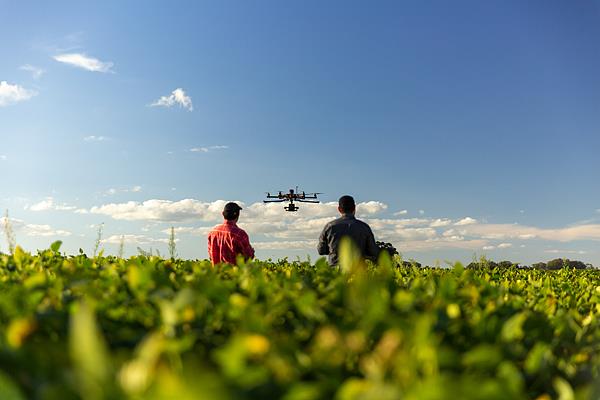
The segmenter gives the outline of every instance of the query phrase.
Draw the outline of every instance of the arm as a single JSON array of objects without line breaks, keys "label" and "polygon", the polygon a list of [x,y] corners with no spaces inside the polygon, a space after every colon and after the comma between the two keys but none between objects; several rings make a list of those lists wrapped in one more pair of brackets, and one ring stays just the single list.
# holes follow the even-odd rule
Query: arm
[{"label": "arm", "polygon": [[371,228],[367,225],[367,236],[366,257],[372,260],[376,261],[379,254],[380,250],[376,243],[373,232],[372,232]]},{"label": "arm", "polygon": [[319,241],[317,249],[319,255],[329,255],[330,251],[329,252],[328,235],[328,225],[326,225],[321,234],[319,238]]},{"label": "arm", "polygon": [[214,259],[213,253],[214,249],[213,248],[213,243],[212,236],[209,232],[208,239],[208,256],[211,261],[214,265]]},{"label": "arm", "polygon": [[248,235],[244,232],[241,236],[240,245],[240,253],[246,258],[254,258],[255,254],[253,247],[250,244]]}]

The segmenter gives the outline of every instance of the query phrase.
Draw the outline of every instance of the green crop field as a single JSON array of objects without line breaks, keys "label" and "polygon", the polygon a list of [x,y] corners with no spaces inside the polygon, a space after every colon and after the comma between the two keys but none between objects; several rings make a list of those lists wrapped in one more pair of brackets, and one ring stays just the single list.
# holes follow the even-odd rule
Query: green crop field
[{"label": "green crop field", "polygon": [[341,268],[330,268],[322,259],[316,262],[258,261],[213,267],[208,261],[172,260],[141,256],[131,258],[71,256],[61,255],[58,242],[50,249],[30,255],[17,247],[12,255],[0,255],[0,399],[77,399],[345,399],[600,399],[600,276],[597,270],[562,269],[555,271],[509,268],[464,269],[460,264],[448,269],[399,266],[386,257],[378,265],[364,264],[347,249],[343,250]]}]

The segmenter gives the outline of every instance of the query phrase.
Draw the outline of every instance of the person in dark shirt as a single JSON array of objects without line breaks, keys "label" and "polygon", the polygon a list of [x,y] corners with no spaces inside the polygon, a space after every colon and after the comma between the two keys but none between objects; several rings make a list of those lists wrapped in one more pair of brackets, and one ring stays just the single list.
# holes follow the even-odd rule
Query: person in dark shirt
[{"label": "person in dark shirt", "polygon": [[371,229],[368,224],[355,218],[356,205],[352,196],[344,195],[339,199],[338,210],[342,217],[328,223],[324,228],[319,238],[318,251],[319,255],[328,255],[328,260],[331,266],[339,264],[338,251],[340,242],[343,237],[349,237],[360,251],[363,257],[373,260],[376,260],[380,250],[376,244],[374,236]]}]

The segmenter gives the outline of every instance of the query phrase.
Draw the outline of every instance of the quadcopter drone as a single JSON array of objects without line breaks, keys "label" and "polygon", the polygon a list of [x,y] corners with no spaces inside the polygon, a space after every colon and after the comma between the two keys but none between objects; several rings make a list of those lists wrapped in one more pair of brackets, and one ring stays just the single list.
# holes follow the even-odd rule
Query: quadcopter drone
[{"label": "quadcopter drone", "polygon": [[267,199],[277,199],[275,200],[264,200],[263,203],[284,202],[289,202],[289,205],[284,207],[285,211],[294,212],[299,210],[298,206],[294,204],[294,201],[305,203],[320,203],[316,196],[323,193],[312,193],[298,192],[297,186],[296,189],[297,190],[291,189],[286,193],[279,191],[278,194],[272,195],[267,191]]}]

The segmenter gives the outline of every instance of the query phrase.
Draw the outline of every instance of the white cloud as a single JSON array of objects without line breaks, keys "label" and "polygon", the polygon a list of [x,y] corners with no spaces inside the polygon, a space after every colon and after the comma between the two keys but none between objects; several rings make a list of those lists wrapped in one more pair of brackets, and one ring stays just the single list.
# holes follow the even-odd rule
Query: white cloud
[{"label": "white cloud", "polygon": [[63,230],[55,230],[49,225],[26,224],[25,227],[25,232],[27,236],[38,237],[45,237],[56,236],[60,237],[71,236],[71,232]]},{"label": "white cloud", "polygon": [[0,161],[6,161],[8,159],[6,155],[4,155],[0,154]]},{"label": "white cloud", "polygon": [[0,107],[8,106],[9,105],[28,100],[37,95],[37,91],[26,89],[21,86],[14,84],[10,84],[5,81],[0,81]]},{"label": "white cloud", "polygon": [[505,239],[520,239],[524,240],[535,239],[564,242],[580,240],[591,240],[600,241],[600,224],[587,224],[575,225],[562,228],[541,228],[516,224],[474,224],[463,227],[469,235],[490,239],[502,240]]},{"label": "white cloud", "polygon": [[[131,201],[124,203],[113,203],[92,207],[90,213],[106,215],[118,220],[134,220],[168,222],[189,222],[194,221],[217,222],[222,219],[221,213],[226,202],[224,199],[211,202],[205,202],[193,199],[186,199],[178,201],[153,199],[142,202]],[[238,201],[243,207],[241,223],[280,223],[291,224],[297,221],[299,217],[309,219],[321,218],[325,217],[332,218],[338,216],[337,202],[300,205],[301,211],[297,214],[286,212],[283,208],[284,204],[276,203],[254,203],[248,206]],[[374,215],[386,209],[387,205],[381,202],[371,201],[357,204],[357,212],[364,216]]]},{"label": "white cloud", "polygon": [[125,203],[114,203],[92,207],[90,212],[94,214],[101,214],[106,215],[118,220],[137,220],[171,222],[182,222],[198,220],[201,221],[218,221],[221,217],[221,213],[226,201],[220,200],[211,203],[203,202],[193,199],[186,199],[178,201],[162,200],[152,199],[140,203],[132,201]]},{"label": "white cloud", "polygon": [[399,229],[395,232],[395,236],[403,240],[411,241],[420,240],[426,240],[433,239],[437,237],[437,233],[435,229],[431,228],[403,228]]},{"label": "white cloud", "polygon": [[[199,236],[203,236],[208,234],[212,228],[212,227],[175,227],[174,230],[175,235],[184,235]],[[160,232],[171,235],[171,227]]]},{"label": "white cloud", "polygon": [[436,239],[400,242],[394,243],[400,252],[407,251],[411,251],[418,252],[435,250],[454,249],[458,249],[477,250],[487,245],[487,241],[478,239],[466,240],[454,240],[447,238],[434,238]]},{"label": "white cloud", "polygon": [[[48,237],[52,236],[59,237],[65,237],[73,235],[68,231],[60,229],[54,229],[49,225],[26,224],[23,220],[13,218],[9,218],[8,220],[13,231],[22,233],[27,236],[36,237]],[[4,228],[6,221],[6,217],[0,217],[0,228]]]},{"label": "white cloud", "polygon": [[18,69],[29,72],[32,74],[33,79],[39,79],[45,72],[45,70],[41,68],[29,64],[25,64]]},{"label": "white cloud", "polygon": [[457,226],[461,226],[470,225],[477,223],[477,220],[470,217],[466,217],[458,221],[453,225]]},{"label": "white cloud", "polygon": [[387,204],[381,202],[375,201],[370,201],[366,202],[363,202],[356,205],[357,213],[364,215],[364,214],[371,215],[380,213],[388,208]]},{"label": "white cloud", "polygon": [[71,205],[63,204],[57,204],[54,209],[56,210],[63,211],[72,211],[77,209],[77,207]]},{"label": "white cloud", "polygon": [[445,218],[441,219],[437,219],[432,221],[430,225],[430,227],[444,227],[449,225],[453,222],[449,219]]},{"label": "white cloud", "polygon": [[26,205],[24,209],[36,212],[43,211],[53,210],[64,211],[69,211],[76,210],[77,207],[64,203],[60,204],[56,204],[52,197],[48,197],[43,200],[39,202],[32,205]]},{"label": "white cloud", "polygon": [[[168,243],[169,239],[167,238],[156,239],[143,235],[127,234],[122,235],[113,235],[107,238],[102,240],[102,243],[107,244],[121,244],[121,242],[128,244],[136,244],[140,245],[160,243]],[[179,241],[179,239],[175,239],[175,243]]]},{"label": "white cloud", "polygon": [[448,229],[442,233],[442,236],[447,237],[453,237],[462,236],[464,235],[464,231],[459,231],[455,229]]},{"label": "white cloud", "polygon": [[129,188],[121,188],[123,189],[111,188],[107,189],[104,193],[104,196],[110,196],[114,195],[118,193],[138,193],[142,191],[142,186],[138,185],[136,185]]},{"label": "white cloud", "polygon": [[197,152],[206,153],[210,152],[214,150],[220,150],[227,149],[230,147],[226,145],[213,145],[215,146],[201,147],[195,147],[188,150],[191,152]]},{"label": "white cloud", "polygon": [[534,234],[520,234],[522,235],[518,235],[518,238],[523,240],[527,240],[536,238],[536,235]]},{"label": "white cloud", "polygon": [[54,205],[53,203],[53,199],[51,198],[46,198],[46,199],[32,205],[28,207],[26,206],[25,208],[30,210],[33,211],[46,211],[52,209]]},{"label": "white cloud", "polygon": [[109,139],[108,137],[104,136],[99,136],[91,135],[83,138],[84,141],[91,142],[99,142],[108,141]]},{"label": "white cloud", "polygon": [[176,88],[171,94],[167,96],[162,96],[156,101],[149,106],[160,106],[169,108],[177,104],[181,107],[193,112],[193,106],[191,97],[188,96],[182,88]]},{"label": "white cloud", "polygon": [[317,244],[317,240],[300,240],[298,241],[279,241],[257,242],[253,242],[252,245],[255,249],[260,250],[300,250],[305,249],[307,250],[316,248]]},{"label": "white cloud", "polygon": [[[489,250],[506,249],[520,245],[509,243],[513,240],[540,240],[555,241],[600,240],[600,225],[580,225],[551,229],[511,224],[494,224],[482,223],[471,217],[459,219],[421,217],[417,218],[385,217],[379,216],[389,208],[385,203],[372,201],[357,204],[357,217],[369,223],[377,239],[392,243],[401,251],[426,251],[440,249]],[[241,204],[243,208],[239,225],[249,233],[254,242],[260,242],[263,249],[290,248],[293,242],[293,248],[315,249],[313,245],[326,223],[339,215],[336,201],[316,204],[299,204],[301,210],[296,213],[285,212],[283,203],[265,203]],[[162,225],[160,229],[153,225],[149,230],[159,229],[164,235],[171,233],[163,223],[175,223],[194,222],[196,226],[175,227],[175,235],[205,236],[214,225],[222,221],[221,212],[226,200],[207,202],[191,199],[177,201],[153,199],[142,202],[111,203],[93,207],[89,212],[105,215],[117,220],[144,221]]]},{"label": "white cloud", "polygon": [[421,209],[421,210],[418,211],[420,215],[424,215],[425,213],[425,211]]},{"label": "white cloud", "polygon": [[564,250],[556,249],[552,249],[550,250],[546,250],[545,253],[554,254],[571,254],[584,255],[588,253],[587,251],[581,250]]},{"label": "white cloud", "polygon": [[68,53],[64,54],[60,54],[53,57],[56,61],[67,64],[93,72],[99,72],[103,73],[112,72],[113,62],[104,62],[92,57],[86,55],[81,53]]},{"label": "white cloud", "polygon": [[394,213],[393,215],[396,216],[406,215],[408,212],[408,210],[404,209],[406,210],[402,210]]},{"label": "white cloud", "polygon": [[2,233],[4,232],[4,228],[8,222],[13,230],[18,230],[22,228],[25,224],[23,220],[12,218],[11,217],[7,219],[6,216],[1,216],[0,219],[0,228],[2,228]]}]

